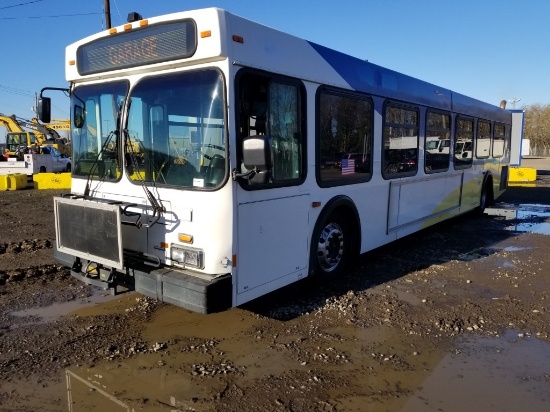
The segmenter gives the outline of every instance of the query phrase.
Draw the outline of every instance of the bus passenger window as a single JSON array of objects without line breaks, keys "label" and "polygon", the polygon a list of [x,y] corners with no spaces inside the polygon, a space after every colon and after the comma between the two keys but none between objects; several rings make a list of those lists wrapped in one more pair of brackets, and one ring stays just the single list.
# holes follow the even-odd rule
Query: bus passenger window
[{"label": "bus passenger window", "polygon": [[499,123],[495,123],[494,132],[494,138],[493,143],[492,156],[496,158],[504,156],[505,136],[505,128],[504,124]]},{"label": "bus passenger window", "polygon": [[386,107],[384,117],[382,173],[385,178],[392,178],[415,175],[418,167],[418,122],[419,114],[416,108],[397,106],[389,103]]},{"label": "bus passenger window", "polygon": [[321,88],[318,94],[318,121],[317,128],[318,132],[317,147],[317,174],[320,186],[325,187],[366,181],[370,179],[372,175],[373,116],[373,105],[371,100],[362,96],[345,95],[334,90]]},{"label": "bus passenger window", "polygon": [[491,138],[491,124],[486,121],[479,120],[477,125],[476,146],[476,158],[481,159],[488,158],[490,154]]},{"label": "bus passenger window", "polygon": [[428,111],[427,115],[427,119],[425,143],[425,172],[428,173],[440,172],[448,170],[450,161],[451,117],[449,114],[441,113],[432,111]]},{"label": "bus passenger window", "polygon": [[462,169],[471,167],[473,160],[472,156],[473,154],[473,119],[466,118],[458,116],[456,123],[456,136],[454,152],[454,161],[455,169]]}]

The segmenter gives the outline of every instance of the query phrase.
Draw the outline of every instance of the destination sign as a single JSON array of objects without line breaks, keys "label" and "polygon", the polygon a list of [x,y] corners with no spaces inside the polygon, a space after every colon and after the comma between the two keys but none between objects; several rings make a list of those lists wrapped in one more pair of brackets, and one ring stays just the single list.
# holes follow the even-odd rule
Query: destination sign
[{"label": "destination sign", "polygon": [[144,27],[125,32],[97,40],[91,43],[80,46],[77,51],[77,67],[79,74],[84,75],[161,62],[191,57],[195,52],[197,44],[196,26],[193,20],[184,20],[176,22]]}]

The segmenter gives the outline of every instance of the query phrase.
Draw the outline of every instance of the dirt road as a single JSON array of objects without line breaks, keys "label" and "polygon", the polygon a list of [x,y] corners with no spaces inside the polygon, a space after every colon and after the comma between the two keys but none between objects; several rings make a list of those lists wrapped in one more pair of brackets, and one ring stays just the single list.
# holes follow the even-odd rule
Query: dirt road
[{"label": "dirt road", "polygon": [[549,410],[550,399],[550,176],[541,176],[534,188],[511,188],[487,214],[462,216],[362,256],[357,266],[344,277],[323,282],[308,279],[239,308],[212,315],[199,315],[128,292],[112,298],[72,279],[67,270],[53,263],[51,246],[54,239],[52,197],[57,192],[30,190],[0,193],[0,371],[0,411],[138,411],[378,411]]}]

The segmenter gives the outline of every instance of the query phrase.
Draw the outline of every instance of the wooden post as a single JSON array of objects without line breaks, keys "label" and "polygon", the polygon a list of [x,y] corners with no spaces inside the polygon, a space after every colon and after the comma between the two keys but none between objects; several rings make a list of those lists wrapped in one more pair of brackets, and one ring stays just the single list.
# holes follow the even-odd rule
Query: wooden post
[{"label": "wooden post", "polygon": [[106,28],[107,30],[111,28],[111,21],[110,8],[110,4],[109,0],[104,0],[105,18],[106,24]]}]

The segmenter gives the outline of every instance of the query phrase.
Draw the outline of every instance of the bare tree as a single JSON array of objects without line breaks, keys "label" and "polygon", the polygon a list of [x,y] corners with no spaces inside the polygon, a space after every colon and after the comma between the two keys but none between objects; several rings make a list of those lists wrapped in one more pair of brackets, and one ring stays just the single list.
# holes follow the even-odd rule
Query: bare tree
[{"label": "bare tree", "polygon": [[550,105],[545,105],[536,104],[522,108],[525,110],[525,119],[524,138],[530,140],[531,154],[538,156],[550,156]]}]

